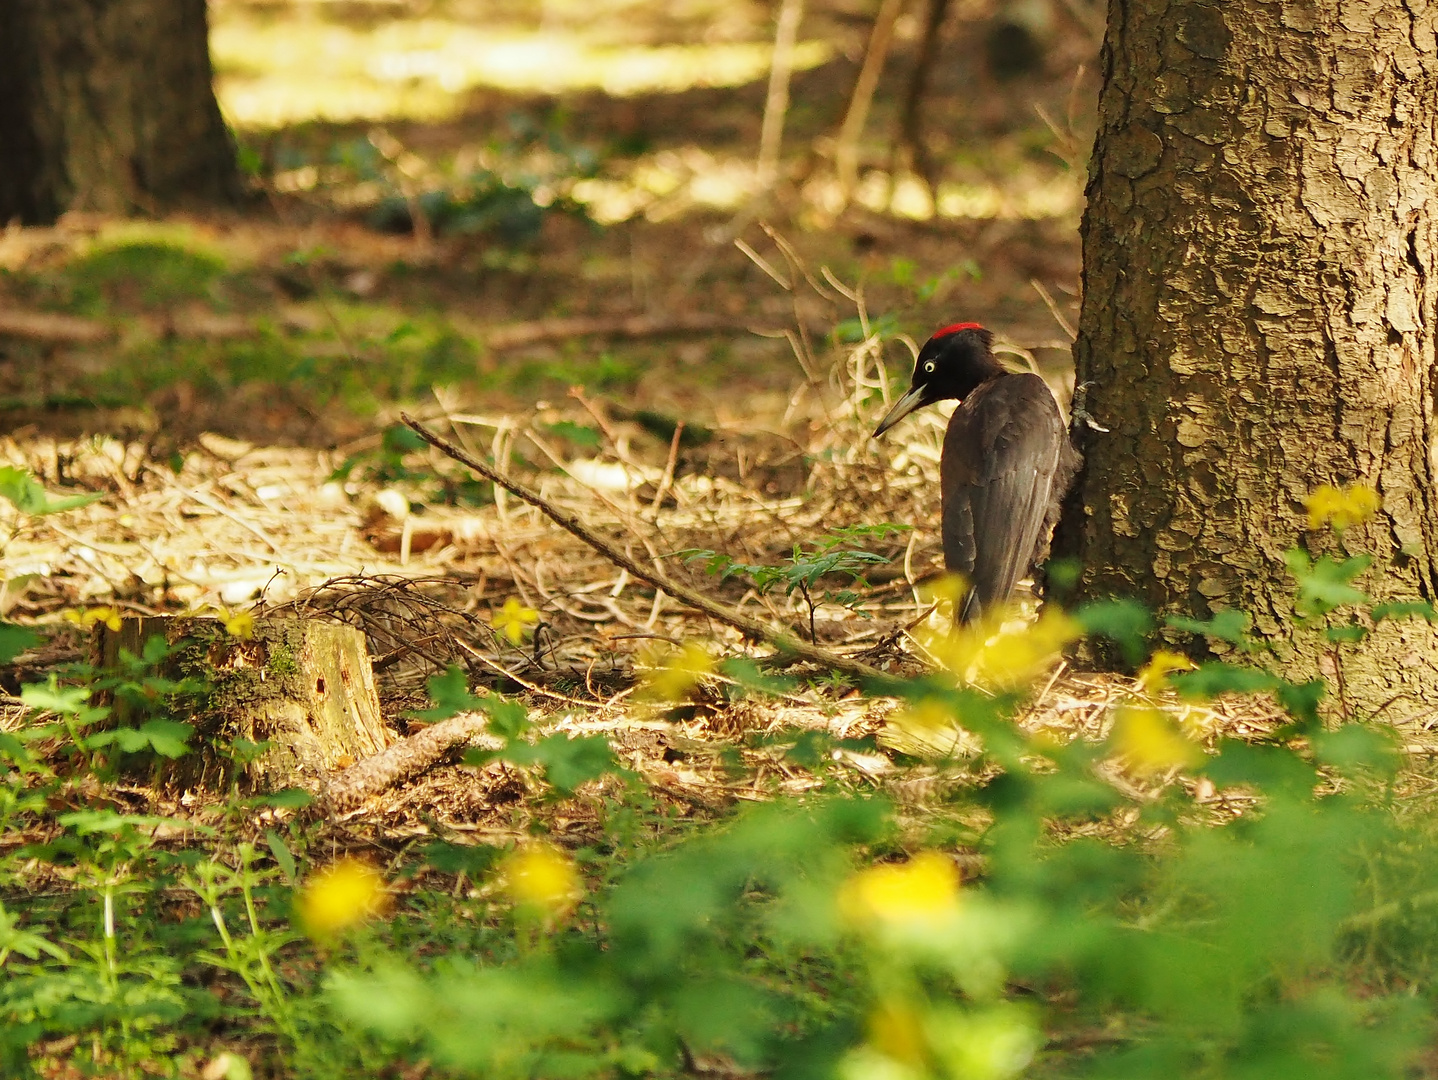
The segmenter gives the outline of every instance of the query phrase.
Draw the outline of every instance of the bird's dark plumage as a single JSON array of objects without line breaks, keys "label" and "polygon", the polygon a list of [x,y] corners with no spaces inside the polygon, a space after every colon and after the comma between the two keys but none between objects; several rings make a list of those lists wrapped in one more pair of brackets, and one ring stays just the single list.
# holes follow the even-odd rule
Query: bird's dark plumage
[{"label": "bird's dark plumage", "polygon": [[971,587],[958,615],[964,623],[1008,599],[1017,584],[1046,549],[1048,535],[1057,517],[1058,504],[1076,470],[1078,458],[1070,443],[1058,405],[1043,379],[1032,373],[1010,373],[993,357],[991,333],[975,323],[957,323],[939,330],[925,343],[917,358],[910,390],[896,402],[874,432],[876,438],[917,408],[949,398],[961,401],[948,424],[941,457],[942,539],[947,569],[964,575]]}]

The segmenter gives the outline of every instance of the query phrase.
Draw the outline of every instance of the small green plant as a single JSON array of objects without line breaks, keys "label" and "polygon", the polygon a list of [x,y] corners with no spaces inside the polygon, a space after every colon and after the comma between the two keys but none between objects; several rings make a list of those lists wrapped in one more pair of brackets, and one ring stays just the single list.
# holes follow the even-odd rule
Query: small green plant
[{"label": "small green plant", "polygon": [[78,306],[92,310],[115,304],[136,304],[148,308],[157,308],[206,297],[225,270],[224,262],[216,255],[182,239],[171,237],[138,235],[124,237],[98,245],[71,263],[66,272]]},{"label": "small green plant", "polygon": [[[277,1031],[294,1046],[301,1042],[300,1023],[296,1016],[291,990],[277,973],[278,954],[288,945],[303,939],[301,934],[282,926],[274,927],[261,918],[256,899],[257,888],[284,877],[293,883],[297,876],[294,858],[274,831],[269,832],[269,845],[277,860],[273,868],[262,868],[254,845],[243,841],[233,850],[232,863],[214,857],[201,860],[181,876],[181,884],[203,902],[220,939],[221,951],[200,952],[196,959],[238,976]],[[231,931],[224,904],[228,897],[238,897],[242,902],[242,932]]]},{"label": "small green plant", "polygon": [[[52,673],[44,683],[25,684],[21,692],[22,701],[40,716],[49,715],[56,719],[23,727],[18,737],[26,742],[65,736],[71,754],[82,763],[86,772],[114,779],[124,756],[147,753],[171,760],[188,753],[194,725],[174,719],[174,711],[204,692],[204,684],[192,679],[173,680],[159,673],[163,661],[175,650],[157,635],[147,642],[142,657],[120,650],[120,669],[111,673],[96,673],[84,665],[72,673],[83,681],[65,685]],[[107,695],[115,705],[94,704],[96,693]],[[118,707],[126,722],[112,723],[112,715]]]},{"label": "small green plant", "polygon": [[917,262],[906,258],[895,258],[890,264],[886,276],[893,284],[911,292],[919,304],[942,299],[954,282],[962,278],[974,282],[982,280],[982,271],[973,259],[965,259],[938,274],[919,278]]},{"label": "small green plant", "polygon": [[827,575],[847,576],[857,587],[868,588],[862,574],[873,566],[889,562],[889,557],[847,545],[866,540],[882,540],[912,528],[907,526],[883,523],[836,528],[812,545],[795,544],[788,563],[781,565],[747,564],[736,561],[731,556],[706,549],[686,549],[675,553],[687,562],[702,561],[706,572],[723,580],[739,575],[746,575],[761,594],[782,584],[787,596],[798,592],[807,606],[810,638],[816,642],[815,612],[822,603],[830,603],[855,610],[864,597],[853,588],[816,593],[818,582]]},{"label": "small green plant", "polygon": [[427,686],[434,705],[430,709],[411,713],[417,719],[432,723],[466,712],[483,712],[488,718],[487,731],[505,741],[505,745],[499,750],[469,750],[464,757],[467,763],[478,766],[499,758],[520,765],[538,765],[545,779],[562,795],[569,795],[587,781],[619,770],[608,741],[601,736],[571,736],[559,732],[535,740],[532,723],[522,703],[488,694],[477,696],[470,694],[463,671],[452,665],[445,674],[431,678]]},{"label": "small green plant", "polygon": [[[1438,624],[1438,611],[1429,600],[1376,601],[1358,583],[1359,578],[1373,567],[1372,555],[1315,555],[1306,547],[1295,547],[1285,552],[1285,563],[1297,585],[1293,608],[1295,629],[1303,633],[1320,635],[1331,661],[1338,704],[1344,718],[1351,719],[1344,668],[1344,648],[1362,643],[1385,620],[1420,618]],[[1324,484],[1307,498],[1310,531],[1318,532],[1329,525],[1339,541],[1348,528],[1371,517],[1378,508],[1378,492],[1358,484],[1340,489]],[[1252,616],[1238,609],[1223,609],[1204,620],[1169,615],[1165,624],[1174,629],[1199,635],[1259,662],[1267,646],[1251,638]],[[1201,665],[1198,671],[1180,677],[1180,682],[1205,695],[1215,693],[1224,682],[1242,681],[1244,691],[1271,691],[1292,696],[1301,692],[1262,663],[1255,667]],[[1318,694],[1316,682],[1303,693]]]},{"label": "small green plant", "polygon": [[479,506],[493,503],[492,485],[465,475],[437,473],[417,457],[427,449],[427,444],[404,424],[391,424],[383,430],[379,447],[373,450],[360,451],[350,455],[331,475],[330,480],[345,481],[352,477],[383,486],[404,485],[415,490],[417,504],[433,503],[441,505]]}]

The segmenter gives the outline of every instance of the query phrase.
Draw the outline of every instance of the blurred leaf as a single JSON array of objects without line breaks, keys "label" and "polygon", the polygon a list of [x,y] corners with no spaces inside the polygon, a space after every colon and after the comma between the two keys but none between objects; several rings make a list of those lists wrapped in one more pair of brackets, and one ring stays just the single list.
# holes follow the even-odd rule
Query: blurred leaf
[{"label": "blurred leaf", "polygon": [[188,740],[195,733],[192,725],[185,723],[156,718],[144,722],[139,729],[155,752],[171,759],[177,758],[189,752]]},{"label": "blurred leaf", "polygon": [[1325,636],[1330,643],[1339,644],[1356,644],[1368,636],[1368,629],[1361,624],[1351,623],[1343,625],[1326,627]]},{"label": "blurred leaf", "polygon": [[54,944],[41,934],[21,929],[18,920],[0,902],[0,956],[13,953],[31,960],[38,960],[43,954],[67,963],[70,958],[63,948]]},{"label": "blurred leaf", "polygon": [[1191,700],[1210,699],[1226,693],[1252,693],[1276,690],[1283,681],[1266,671],[1219,662],[1205,662],[1193,671],[1176,673],[1169,676],[1170,684],[1184,697]]},{"label": "blurred leaf", "polygon": [[543,765],[546,779],[562,794],[570,794],[583,784],[615,769],[617,764],[608,740],[601,735],[573,737],[560,733],[546,737],[533,747],[533,760]]},{"label": "blurred leaf", "polygon": [[600,444],[600,433],[596,428],[577,424],[569,421],[561,421],[553,424],[538,425],[545,434],[555,436],[585,449],[596,449]]},{"label": "blurred leaf", "polygon": [[5,622],[0,622],[0,665],[11,663],[21,653],[39,643],[40,637],[29,629]]},{"label": "blurred leaf", "polygon": [[1370,613],[1375,624],[1385,619],[1396,619],[1410,617],[1420,617],[1431,623],[1438,622],[1438,610],[1428,601],[1408,601],[1406,602],[1390,602],[1374,605]]},{"label": "blurred leaf", "polygon": [[1141,662],[1147,650],[1147,639],[1153,628],[1153,617],[1146,607],[1137,601],[1125,599],[1114,599],[1083,604],[1073,611],[1072,615],[1086,634],[1106,637],[1119,645],[1127,662],[1135,666]]},{"label": "blurred leaf", "polygon": [[254,797],[245,801],[245,805],[264,806],[280,809],[300,809],[315,803],[315,797],[308,791],[302,788],[292,787],[275,792]]},{"label": "blurred leaf", "polygon": [[423,856],[426,862],[440,872],[453,874],[466,873],[474,878],[479,878],[497,864],[504,853],[504,849],[487,844],[465,845],[436,841],[423,848]]},{"label": "blurred leaf", "polygon": [[405,424],[391,424],[383,430],[381,444],[384,451],[389,454],[396,455],[419,451],[427,448],[428,444],[419,434]]},{"label": "blurred leaf", "polygon": [[812,771],[816,770],[825,760],[833,747],[833,741],[826,731],[805,730],[800,732],[794,744],[785,753],[784,760],[800,768]]},{"label": "blurred leaf", "polygon": [[1354,556],[1340,561],[1326,555],[1313,562],[1302,549],[1294,548],[1285,553],[1285,562],[1298,581],[1299,588],[1296,607],[1301,615],[1308,617],[1324,615],[1341,606],[1363,602],[1368,599],[1367,594],[1352,585],[1353,580],[1373,563],[1372,557],[1367,555]]},{"label": "blurred leaf", "polygon": [[266,844],[280,869],[284,877],[285,883],[292,886],[298,882],[298,868],[293,855],[281,836],[273,829],[268,829],[265,834]]},{"label": "blurred leaf", "polygon": [[1236,785],[1250,785],[1264,791],[1310,793],[1318,778],[1312,766],[1286,748],[1245,743],[1234,740],[1225,740],[1220,745],[1218,754],[1210,757],[1198,769],[1220,787]]},{"label": "blurred leaf", "polygon": [[1284,681],[1277,686],[1275,693],[1280,703],[1290,715],[1307,725],[1315,725],[1319,722],[1318,707],[1327,692],[1327,684],[1322,678],[1299,684]]},{"label": "blurred leaf", "polygon": [[0,496],[10,501],[20,512],[34,516],[40,516],[57,513],[89,505],[104,497],[98,494],[90,494],[56,497],[52,497],[28,470],[10,466],[0,466]]},{"label": "blurred leaf", "polygon": [[1314,732],[1310,737],[1316,761],[1348,773],[1363,769],[1377,769],[1387,774],[1392,772],[1404,761],[1400,749],[1391,730],[1380,726],[1364,724],[1347,724],[1332,731]]},{"label": "blurred leaf", "polygon": [[425,684],[433,705],[430,709],[409,711],[405,715],[430,723],[441,721],[464,712],[476,711],[482,707],[482,701],[470,693],[466,673],[457,665],[451,664],[443,674],[432,676]]},{"label": "blurred leaf", "polygon": [[1181,631],[1197,634],[1236,645],[1246,650],[1253,648],[1253,643],[1247,635],[1253,621],[1250,614],[1239,609],[1224,609],[1216,612],[1206,621],[1174,615],[1168,616],[1165,621],[1168,626]]},{"label": "blurred leaf", "polygon": [[60,686],[56,677],[52,673],[45,684],[26,684],[21,687],[21,699],[31,709],[51,711],[64,715],[83,716],[92,721],[108,715],[108,710],[89,707],[90,692],[88,688],[79,686]]},{"label": "blurred leaf", "polygon": [[737,683],[744,692],[765,695],[780,695],[792,693],[799,684],[793,678],[766,673],[752,660],[747,657],[730,657],[718,663],[718,669],[721,674]]}]

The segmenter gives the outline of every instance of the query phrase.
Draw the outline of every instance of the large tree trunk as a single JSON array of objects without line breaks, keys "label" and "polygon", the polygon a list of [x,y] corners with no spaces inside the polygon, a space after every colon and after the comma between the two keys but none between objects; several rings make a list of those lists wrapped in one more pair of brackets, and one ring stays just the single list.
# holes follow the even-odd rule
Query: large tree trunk
[{"label": "large tree trunk", "polygon": [[[1110,0],[1098,131],[1083,226],[1084,294],[1076,356],[1079,381],[1092,380],[1086,407],[1110,433],[1082,432],[1087,466],[1066,507],[1057,547],[1082,561],[1081,595],[1135,595],[1159,609],[1199,615],[1231,606],[1247,609],[1296,674],[1325,667],[1318,634],[1291,633],[1293,581],[1282,564],[1284,550],[1307,539],[1303,496],[1320,483],[1366,482],[1382,494],[1383,510],[1370,526],[1347,531],[1344,547],[1376,553],[1379,568],[1361,583],[1383,597],[1434,598],[1438,566],[1438,450],[1433,423],[1438,276],[1435,272],[1435,120],[1438,116],[1437,6],[1418,0]],[[1424,623],[1385,624],[1344,668],[1354,700],[1378,705],[1395,697],[1438,703],[1438,635]]]},{"label": "large tree trunk", "polygon": [[241,193],[233,149],[212,91],[205,0],[0,0],[0,222],[48,223],[67,210],[92,210],[113,213],[152,212],[177,206],[233,201]]}]

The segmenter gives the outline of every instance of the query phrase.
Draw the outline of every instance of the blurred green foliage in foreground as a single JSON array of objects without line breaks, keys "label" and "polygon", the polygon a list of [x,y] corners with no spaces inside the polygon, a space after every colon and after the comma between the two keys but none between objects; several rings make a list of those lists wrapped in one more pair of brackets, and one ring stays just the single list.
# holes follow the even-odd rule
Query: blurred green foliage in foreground
[{"label": "blurred green foliage in foreground", "polygon": [[[83,689],[89,670],[25,690],[35,718],[0,736],[0,1058],[5,1076],[55,1075],[64,1061],[85,1075],[336,1077],[417,1075],[516,1078],[667,1076],[703,1071],[852,1080],[998,1080],[1011,1076],[1357,1078],[1410,1077],[1431,1039],[1438,938],[1438,831],[1412,791],[1417,774],[1383,725],[1322,719],[1323,683],[1292,684],[1267,666],[1239,613],[1172,625],[1228,645],[1236,661],[1193,665],[1168,651],[1149,652],[1149,614],[1121,601],[1047,616],[1029,629],[933,646],[949,672],[866,689],[901,700],[893,725],[914,743],[910,766],[931,794],[908,806],[835,761],[874,750],[804,731],[768,739],[822,782],[806,797],[776,797],[696,826],[678,820],[615,761],[603,737],[543,736],[519,702],[471,692],[458,670],[433,680],[427,721],[478,708],[505,746],[471,761],[507,760],[560,798],[587,790],[600,822],[587,845],[566,851],[544,835],[543,815],[515,814],[528,838],[502,847],[435,841],[401,850],[385,868],[355,857],[333,858],[298,793],[220,799],[201,826],[135,813],[118,781],[132,764],[186,752],[185,702],[202,689],[158,679],[159,647],[105,676],[137,725],[119,737]],[[1142,668],[1103,740],[1014,723],[1053,652],[1078,634],[1111,636]],[[1340,656],[1359,631],[1386,617],[1433,617],[1427,605],[1373,606],[1358,583],[1369,562],[1294,556],[1303,633],[1318,634]],[[1164,687],[1194,701],[1235,689],[1271,691],[1289,718],[1262,738],[1212,740],[1156,703]],[[697,646],[653,665],[651,690],[677,700],[715,671]],[[1329,491],[1310,508],[1338,528],[1364,513],[1361,493]],[[774,680],[734,663],[722,668],[736,692],[771,693]],[[923,750],[958,738],[983,748],[956,759]],[[522,638],[529,613],[516,607],[510,618]],[[257,748],[237,743],[224,749],[241,760]]]}]

